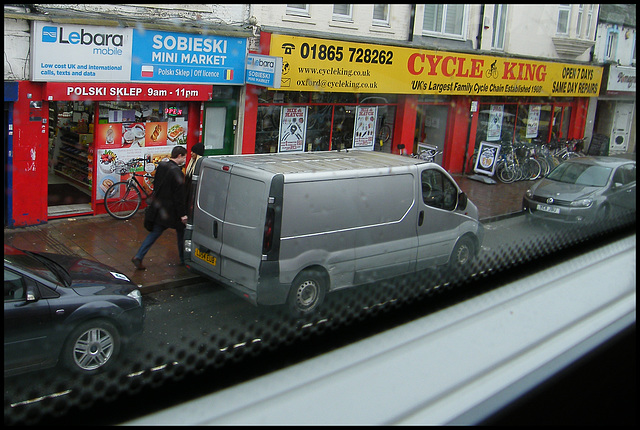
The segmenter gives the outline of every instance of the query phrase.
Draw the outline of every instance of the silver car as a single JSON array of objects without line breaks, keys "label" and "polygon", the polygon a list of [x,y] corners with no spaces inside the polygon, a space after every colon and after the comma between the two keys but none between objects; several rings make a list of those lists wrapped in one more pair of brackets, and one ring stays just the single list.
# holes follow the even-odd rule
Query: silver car
[{"label": "silver car", "polygon": [[568,223],[599,222],[623,215],[636,215],[636,162],[628,159],[599,156],[573,158],[559,165],[543,179],[526,191],[523,200],[523,209],[533,219],[542,219]]}]

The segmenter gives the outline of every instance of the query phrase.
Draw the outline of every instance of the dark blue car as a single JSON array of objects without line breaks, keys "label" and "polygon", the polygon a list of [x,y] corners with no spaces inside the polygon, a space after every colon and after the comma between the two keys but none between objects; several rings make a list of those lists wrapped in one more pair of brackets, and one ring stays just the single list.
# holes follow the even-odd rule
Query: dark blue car
[{"label": "dark blue car", "polygon": [[122,344],[130,337],[142,331],[145,313],[139,288],[128,277],[101,263],[74,256],[24,251],[4,245],[4,376],[55,366],[60,362],[73,371],[83,374],[97,373],[113,366]]}]

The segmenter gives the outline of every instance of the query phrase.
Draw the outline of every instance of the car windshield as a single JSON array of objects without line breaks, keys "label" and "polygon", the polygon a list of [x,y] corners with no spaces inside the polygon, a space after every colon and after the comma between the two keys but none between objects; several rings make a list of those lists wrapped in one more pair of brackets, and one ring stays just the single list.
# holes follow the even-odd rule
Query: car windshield
[{"label": "car windshield", "polygon": [[607,167],[578,163],[564,163],[557,166],[547,177],[548,179],[560,182],[579,185],[598,187],[602,187],[606,185],[613,169]]},{"label": "car windshield", "polygon": [[69,276],[65,269],[53,261],[39,254],[27,251],[16,253],[9,255],[5,254],[5,261],[22,268],[56,284],[68,285]]}]

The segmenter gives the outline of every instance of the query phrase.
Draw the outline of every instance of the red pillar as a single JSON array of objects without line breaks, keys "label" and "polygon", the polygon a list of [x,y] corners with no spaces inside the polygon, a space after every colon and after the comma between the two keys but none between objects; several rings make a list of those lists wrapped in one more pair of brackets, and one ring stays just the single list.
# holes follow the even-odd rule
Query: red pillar
[{"label": "red pillar", "polygon": [[47,223],[48,165],[48,135],[49,123],[48,102],[43,101],[43,85],[27,81],[19,81],[18,99],[14,104],[14,127],[12,152],[13,162],[11,166],[7,166],[12,177],[13,188],[12,193],[12,220],[8,220],[9,224],[17,227]]},{"label": "red pillar", "polygon": [[393,137],[393,141],[391,151],[397,154],[401,151],[396,147],[400,144],[404,144],[404,154],[411,154],[414,150],[415,127],[417,111],[417,98],[413,95],[399,95],[398,100]]}]

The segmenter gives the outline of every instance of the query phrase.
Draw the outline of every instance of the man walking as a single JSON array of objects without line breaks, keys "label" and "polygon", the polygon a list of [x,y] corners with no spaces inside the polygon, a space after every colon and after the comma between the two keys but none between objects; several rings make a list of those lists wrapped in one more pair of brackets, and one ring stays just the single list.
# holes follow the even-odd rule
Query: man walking
[{"label": "man walking", "polygon": [[153,204],[155,208],[155,217],[152,230],[143,241],[132,261],[137,270],[143,270],[147,269],[142,264],[142,260],[153,244],[167,228],[176,228],[180,265],[184,265],[184,253],[183,246],[185,225],[187,220],[185,200],[186,191],[184,175],[182,169],[186,161],[187,150],[181,146],[175,146],[172,150],[170,160],[159,163],[154,180]]}]

